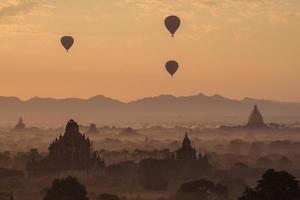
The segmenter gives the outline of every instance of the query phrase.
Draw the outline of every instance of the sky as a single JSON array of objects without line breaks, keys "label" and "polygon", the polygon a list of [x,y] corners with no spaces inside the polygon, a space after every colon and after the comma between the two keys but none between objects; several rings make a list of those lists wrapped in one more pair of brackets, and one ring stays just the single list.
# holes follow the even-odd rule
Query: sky
[{"label": "sky", "polygon": [[[0,96],[15,96],[25,99],[36,96],[60,98],[73,97],[87,98],[97,95],[103,95],[124,101],[163,94],[184,95],[194,95],[200,93],[211,95],[218,94],[228,97],[239,99],[247,97],[300,102],[300,0],[294,0],[62,0],[0,0]],[[164,18],[170,15],[177,15],[183,21],[173,39],[164,26]],[[72,35],[76,41],[70,52],[66,53],[60,43],[60,38],[65,35]],[[169,60],[176,60],[180,66],[178,71],[172,79],[165,69],[165,63]]]}]

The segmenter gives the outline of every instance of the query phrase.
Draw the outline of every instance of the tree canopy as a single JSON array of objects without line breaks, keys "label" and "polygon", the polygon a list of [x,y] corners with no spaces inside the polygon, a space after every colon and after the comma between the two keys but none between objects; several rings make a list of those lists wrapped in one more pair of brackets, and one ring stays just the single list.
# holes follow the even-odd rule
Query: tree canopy
[{"label": "tree canopy", "polygon": [[239,200],[292,200],[296,200],[300,199],[300,194],[299,183],[294,176],[285,171],[275,171],[274,169],[270,169],[263,174],[262,179],[258,180],[257,185],[255,188],[251,188],[247,187],[241,197],[239,197]]},{"label": "tree canopy", "polygon": [[72,177],[68,177],[64,179],[55,179],[52,184],[51,188],[47,189],[46,190],[46,196],[42,199],[45,200],[89,200],[85,186],[79,183],[76,178]]},{"label": "tree canopy", "polygon": [[208,180],[202,179],[182,184],[180,188],[177,192],[173,198],[173,199],[178,200],[193,200],[198,199],[205,200],[209,200],[213,199],[218,200],[224,200],[228,199],[228,191],[227,187],[223,186],[224,185],[218,183],[216,184]]},{"label": "tree canopy", "polygon": [[100,195],[95,199],[100,200],[119,200],[121,199],[117,196],[112,194],[104,193]]}]

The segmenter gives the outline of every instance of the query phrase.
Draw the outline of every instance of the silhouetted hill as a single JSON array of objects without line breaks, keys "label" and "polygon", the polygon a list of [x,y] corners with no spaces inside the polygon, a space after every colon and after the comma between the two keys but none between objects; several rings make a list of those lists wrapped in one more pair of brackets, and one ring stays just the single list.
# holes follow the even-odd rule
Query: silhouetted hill
[{"label": "silhouetted hill", "polygon": [[164,95],[153,97],[148,97],[126,103],[103,96],[99,95],[88,99],[71,98],[61,99],[35,97],[25,101],[15,97],[0,97],[0,108],[1,112],[0,119],[0,124],[14,124],[20,116],[23,116],[24,121],[30,125],[62,125],[70,118],[74,118],[82,123],[115,124],[124,123],[153,122],[171,122],[182,121],[213,122],[226,123],[235,122],[237,123],[246,122],[249,114],[254,104],[258,105],[264,117],[266,122],[275,121],[295,121],[300,119],[300,103],[279,102],[273,101],[248,98],[241,100],[236,100],[223,97],[219,95],[209,96],[202,94],[191,96],[185,96],[177,97],[170,95]]}]

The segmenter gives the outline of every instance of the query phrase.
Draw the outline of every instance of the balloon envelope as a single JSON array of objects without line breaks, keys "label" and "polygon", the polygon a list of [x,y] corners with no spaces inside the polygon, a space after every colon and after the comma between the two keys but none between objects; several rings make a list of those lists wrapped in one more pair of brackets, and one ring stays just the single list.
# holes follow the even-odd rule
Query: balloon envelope
[{"label": "balloon envelope", "polygon": [[179,67],[178,63],[176,61],[170,60],[172,61],[168,61],[166,64],[166,68],[170,75],[173,77],[173,76],[177,71]]},{"label": "balloon envelope", "polygon": [[67,53],[69,49],[73,46],[74,40],[72,36],[63,36],[61,39],[61,43],[63,46],[67,51]]},{"label": "balloon envelope", "polygon": [[168,16],[165,20],[165,25],[166,27],[172,35],[173,38],[175,33],[179,27],[181,22],[180,23],[180,18],[176,16]]}]

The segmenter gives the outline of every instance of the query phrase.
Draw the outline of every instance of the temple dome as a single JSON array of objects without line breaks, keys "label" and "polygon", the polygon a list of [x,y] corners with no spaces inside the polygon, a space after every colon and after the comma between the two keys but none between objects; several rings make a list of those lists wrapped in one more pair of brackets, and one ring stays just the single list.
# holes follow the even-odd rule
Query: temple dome
[{"label": "temple dome", "polygon": [[65,132],[66,134],[71,133],[78,133],[79,131],[79,127],[77,123],[72,119],[70,120],[69,120],[66,126]]}]

